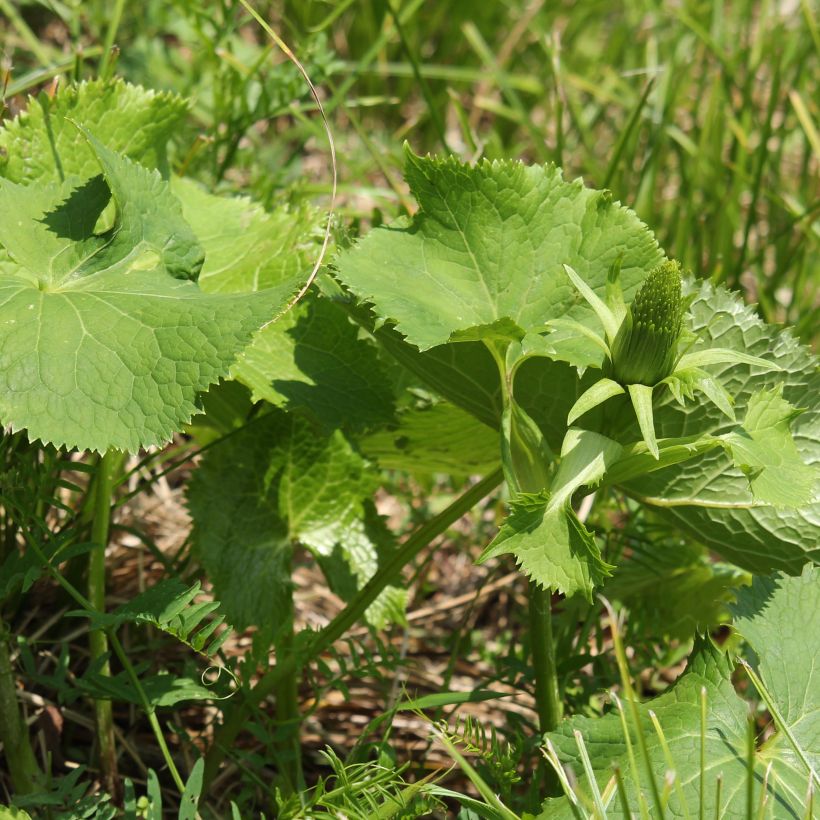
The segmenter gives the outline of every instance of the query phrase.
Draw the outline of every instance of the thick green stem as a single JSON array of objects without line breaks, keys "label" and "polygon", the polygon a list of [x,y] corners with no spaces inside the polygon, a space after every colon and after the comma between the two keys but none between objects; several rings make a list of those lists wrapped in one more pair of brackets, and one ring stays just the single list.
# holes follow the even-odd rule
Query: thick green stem
[{"label": "thick green stem", "polygon": [[3,745],[5,757],[14,790],[21,795],[36,791],[38,781],[43,779],[32,749],[27,729],[21,716],[17,701],[15,684],[8,644],[8,633],[4,623],[0,618],[0,741]]},{"label": "thick green stem", "polygon": [[502,472],[499,468],[471,487],[444,510],[415,531],[395,554],[386,562],[338,615],[316,635],[307,651],[297,659],[292,653],[265,673],[253,688],[245,694],[245,700],[236,704],[230,703],[223,725],[216,732],[214,742],[206,756],[204,789],[210,784],[217,772],[228,750],[245,724],[253,708],[274,692],[279,682],[290,677],[298,680],[298,667],[317,657],[356,624],[385,587],[394,581],[404,567],[423,549],[496,487],[502,481]]},{"label": "thick green stem", "polygon": [[279,725],[276,734],[275,755],[278,766],[276,785],[285,797],[301,791],[304,787],[301,754],[301,717],[298,694],[300,674],[299,658],[294,658],[295,641],[293,597],[291,593],[288,604],[287,622],[275,642],[277,665],[285,662],[293,666],[293,673],[279,678],[275,688],[276,712]]},{"label": "thick green stem", "polygon": [[[95,545],[90,555],[88,578],[88,599],[95,610],[105,612],[105,553],[109,538],[112,498],[117,477],[123,462],[123,455],[115,451],[107,451],[99,461],[93,484],[93,504],[92,541]],[[106,788],[111,794],[115,794],[118,786],[116,752],[112,704],[110,700],[95,700],[96,730],[102,776]],[[90,630],[89,641],[91,664],[109,653],[107,634],[102,630]],[[111,674],[107,659],[99,670],[102,675]]]},{"label": "thick green stem", "polygon": [[532,658],[535,680],[536,709],[541,733],[553,731],[557,726],[562,714],[562,706],[559,694],[556,663],[556,657],[552,631],[551,594],[534,583],[530,583],[529,594],[529,612]]},{"label": "thick green stem", "polygon": [[[552,479],[552,455],[540,429],[528,414],[515,401],[513,390],[515,367],[509,360],[514,358],[514,352],[508,348],[503,353],[495,346],[488,343],[488,348],[496,360],[502,385],[504,404],[501,445],[505,479],[512,493],[539,493],[548,488]],[[551,595],[532,582],[529,593],[529,616],[531,655],[535,684],[536,706],[539,722],[539,730],[542,734],[556,728],[561,715],[555,647],[552,630]],[[548,786],[552,778],[551,770],[546,767]]]},{"label": "thick green stem", "polygon": [[[276,684],[275,692],[279,739],[276,750],[276,756],[279,767],[277,782],[279,788],[285,797],[301,791],[304,787],[301,754],[301,716],[298,695],[300,669],[297,658],[297,663],[289,662],[294,668],[293,674],[281,677]],[[293,657],[294,641],[292,619],[287,631],[277,644],[277,661]]]}]

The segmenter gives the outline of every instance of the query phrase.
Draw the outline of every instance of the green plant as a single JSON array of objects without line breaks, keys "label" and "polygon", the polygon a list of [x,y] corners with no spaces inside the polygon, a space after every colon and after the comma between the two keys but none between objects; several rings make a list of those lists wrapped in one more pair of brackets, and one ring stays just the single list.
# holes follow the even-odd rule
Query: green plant
[{"label": "green plant", "polygon": [[[465,817],[596,816],[722,812],[745,817],[812,812],[811,673],[797,651],[779,652],[775,636],[794,612],[810,624],[818,578],[805,564],[816,560],[817,360],[789,334],[766,324],[716,281],[740,282],[746,260],[758,272],[763,316],[781,316],[785,270],[796,268],[788,309],[805,339],[813,335],[812,310],[799,314],[814,234],[809,187],[775,170],[802,153],[806,170],[813,131],[799,70],[812,37],[795,34],[766,66],[766,35],[750,24],[747,47],[733,41],[744,7],[705,25],[703,8],[679,11],[687,34],[671,45],[663,12],[640,10],[650,42],[670,53],[668,71],[619,36],[608,47],[658,77],[636,90],[624,76],[582,77],[594,16],[574,11],[559,43],[551,12],[521,8],[508,40],[488,44],[502,12],[441,5],[434,43],[426,42],[417,2],[275,7],[298,36],[309,72],[328,86],[327,112],[341,109],[361,144],[345,148],[350,168],[332,265],[302,294],[323,237],[306,181],[293,182],[312,135],[297,67],[269,68],[269,48],[249,34],[242,11],[228,4],[148,4],[143,25],[120,3],[110,21],[96,8],[54,7],[78,41],[81,32],[103,45],[65,62],[48,45],[32,51],[45,68],[13,81],[13,93],[65,72],[98,78],[43,93],[0,130],[0,402],[2,472],[0,605],[13,627],[35,584],[47,577],[88,626],[91,659],[66,647],[45,664],[35,641],[3,629],[0,651],[0,727],[19,810],[112,814],[122,797],[126,816],[163,811],[158,778],[149,768],[147,799],[117,777],[116,706],[142,708],[181,802],[179,815],[249,816],[263,807],[281,816],[412,816],[460,805]],[[420,590],[442,534],[504,480],[510,512],[479,561],[496,567],[510,553],[529,580],[529,612],[514,615],[494,679],[533,693],[539,725],[520,719],[503,738],[471,720],[434,723],[436,739],[481,799],[446,787],[444,770],[423,777],[395,759],[390,740],[396,714],[478,704],[501,696],[485,688],[388,701],[344,759],[328,748],[319,775],[306,771],[301,729],[326,694],[366,675],[386,684],[406,663],[389,640],[348,636],[352,628],[407,630],[408,565]],[[193,537],[173,559],[153,547],[168,577],[109,612],[104,560],[115,510],[166,472],[200,454],[186,488]],[[94,700],[103,791],[95,794],[84,771],[61,779],[31,747],[17,706],[16,667],[24,681],[69,705]],[[730,679],[736,657],[698,636],[686,672],[670,690],[642,705],[628,666],[671,666],[687,655],[693,634],[727,620],[726,602],[754,574],[753,587],[739,590],[734,625],[757,657],[747,674],[778,730],[758,748]],[[648,227],[606,192],[566,182],[555,166],[404,155],[409,196],[396,179],[398,117],[385,106],[416,89],[414,142],[486,157],[525,155],[579,167],[632,202],[684,264],[711,275],[701,283],[665,256]],[[718,61],[709,110],[741,98],[745,107],[731,123],[726,203],[716,193],[726,146],[698,109],[692,138],[670,112],[704,79],[678,80],[693,43],[704,78]],[[296,569],[310,568],[343,603],[321,629],[298,629]],[[206,701],[220,717],[204,752],[165,710]],[[196,96],[194,102],[113,80],[114,42],[133,33],[118,62],[125,74]],[[403,542],[372,504],[377,491],[404,502]],[[220,652],[232,634],[225,621],[254,634],[239,663]],[[475,110],[493,113],[488,128],[446,83],[478,82]],[[189,655],[183,665],[137,657],[173,643]],[[658,183],[675,156],[675,212],[661,199]],[[626,606],[627,621],[601,620],[600,591]],[[213,687],[197,681],[191,666],[201,662],[229,669]],[[34,44],[26,15],[12,14],[13,43]],[[602,718],[600,691],[620,678],[617,708]],[[128,461],[123,453],[161,445],[185,428],[171,450]],[[752,114],[757,75],[769,82],[759,126]],[[212,788],[226,757],[236,766],[232,789]],[[624,126],[605,157],[595,147],[611,122]],[[794,675],[807,695],[801,712],[785,696]],[[529,67],[546,56],[552,72],[546,88]],[[709,241],[697,231],[699,207],[715,219]],[[461,58],[463,67],[431,62],[431,47]],[[715,783],[710,769],[728,747],[732,764]],[[250,190],[262,201],[213,194],[202,182],[221,191]],[[444,686],[467,639],[456,634]],[[548,764],[530,765],[545,732]],[[789,77],[794,113],[778,111]],[[763,236],[771,236],[778,265],[770,269]],[[361,193],[378,198],[372,212],[355,203]],[[256,121],[286,113],[271,132]],[[202,600],[201,574],[217,600]],[[127,643],[132,630],[157,642]],[[255,746],[236,742],[248,728]]]},{"label": "green plant", "polygon": [[[77,447],[104,453],[94,468],[86,506],[92,544],[87,600],[61,576],[38,544],[40,533],[26,545],[81,604],[92,613],[104,610],[104,551],[108,541],[110,509],[122,459],[117,452],[163,442],[191,418],[200,392],[225,375],[237,353],[261,325],[272,320],[303,281],[303,270],[275,269],[270,287],[251,297],[208,295],[194,281],[203,271],[204,249],[183,216],[183,206],[161,173],[111,150],[124,143],[143,161],[164,168],[164,145],[185,106],[180,99],[165,98],[115,82],[97,82],[61,92],[53,102],[44,96],[1,134],[5,160],[0,181],[0,208],[4,213],[2,277],[3,379],[0,413],[11,430],[25,428],[29,440],[59,447]],[[193,211],[205,219],[229,221],[243,205],[245,223],[267,218],[248,206],[193,191]],[[97,696],[97,723],[102,765],[111,791],[115,788],[115,764],[110,700]],[[91,658],[104,678],[108,673],[108,642],[113,626],[91,631]],[[210,264],[216,264],[227,237],[209,234]],[[153,714],[130,665],[115,645],[143,705]],[[18,778],[24,791],[30,788],[31,765],[25,762]],[[180,789],[182,785],[172,760],[167,758]],[[107,148],[86,126],[113,145]],[[153,721],[157,736],[164,748],[159,724]],[[242,267],[232,259],[228,274]],[[14,538],[7,544],[14,559]],[[21,761],[31,757],[23,746]]]},{"label": "green plant", "polygon": [[[409,154],[406,174],[421,207],[415,218],[372,233],[337,262],[341,280],[394,324],[407,341],[433,353],[445,346],[483,345],[497,366],[500,403],[485,412],[500,411],[501,457],[512,498],[511,515],[481,560],[512,552],[531,581],[530,620],[541,730],[554,730],[560,717],[559,686],[547,591],[590,595],[609,572],[592,537],[569,504],[579,488],[643,485],[640,500],[651,505],[668,475],[682,495],[704,469],[710,485],[740,469],[733,497],[716,504],[708,498],[689,497],[677,510],[704,508],[717,526],[740,520],[750,535],[768,538],[770,570],[788,556],[790,544],[777,549],[772,538],[792,510],[810,503],[816,490],[816,472],[804,463],[787,425],[798,413],[783,395],[789,368],[751,356],[744,350],[719,347],[720,339],[741,340],[743,313],[734,332],[698,327],[692,319],[730,297],[705,289],[693,300],[689,322],[692,350],[679,357],[677,348],[682,312],[679,274],[670,264],[656,268],[659,252],[647,230],[603,194],[563,183],[556,171],[505,163],[484,163],[473,169],[451,160],[424,160]],[[591,368],[602,367],[601,350],[615,378],[626,381],[640,431],[638,438],[622,406],[592,415],[601,402],[627,392],[615,379],[590,380]],[[683,436],[674,432],[691,411],[685,403],[699,383],[731,425],[725,434],[721,418],[700,411]],[[589,328],[590,313],[561,286],[560,264],[606,329],[609,347]],[[738,376],[710,368],[727,364],[745,372],[743,396],[735,396],[735,408],[745,407],[745,421],[738,425],[729,392],[722,386]],[[654,385],[665,377],[671,380],[677,404],[654,402]],[[800,402],[814,369],[805,353],[793,398]],[[533,398],[539,379],[565,384],[545,401]],[[620,290],[632,291],[648,276],[629,309]],[[734,560],[759,570],[759,557],[744,561],[735,541]],[[656,440],[654,415],[662,417],[667,437]],[[416,374],[426,376],[425,352],[414,359]],[[717,466],[708,454],[717,447],[729,452]],[[770,518],[761,522],[751,511],[766,504]],[[565,426],[584,416],[587,429]],[[607,306],[594,290],[607,290]],[[447,396],[446,386],[439,380],[435,386]]]}]

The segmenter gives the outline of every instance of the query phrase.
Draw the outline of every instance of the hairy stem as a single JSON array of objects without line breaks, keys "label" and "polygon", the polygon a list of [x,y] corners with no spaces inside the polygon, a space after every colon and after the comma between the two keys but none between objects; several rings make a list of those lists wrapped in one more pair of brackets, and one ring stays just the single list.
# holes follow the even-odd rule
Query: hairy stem
[{"label": "hairy stem", "polygon": [[[123,464],[123,455],[110,449],[99,460],[93,484],[93,502],[92,541],[95,545],[90,555],[88,578],[88,598],[93,608],[101,612],[105,611],[105,553],[109,536],[112,498],[117,476]],[[100,765],[105,786],[111,795],[116,793],[118,783],[116,753],[112,704],[110,700],[95,700],[96,732],[99,749]],[[100,658],[107,655],[109,648],[106,633],[102,630],[91,630],[89,636],[90,658],[92,664]],[[110,675],[110,667],[107,659],[99,670],[102,675]]]},{"label": "hairy stem", "polygon": [[4,622],[0,618],[0,736],[8,769],[15,792],[22,794],[34,792],[37,788],[37,783],[42,777],[31,746],[27,728],[21,716],[17,701],[15,684],[8,643],[9,634]]},{"label": "hairy stem", "polygon": [[495,488],[502,481],[502,472],[500,468],[472,486],[444,510],[417,529],[386,563],[376,573],[327,626],[316,635],[306,652],[297,659],[293,653],[267,671],[245,696],[244,702],[230,703],[222,726],[217,730],[213,744],[206,756],[204,779],[204,789],[212,782],[228,750],[245,724],[253,708],[274,692],[280,680],[297,677],[298,668],[317,657],[356,624],[385,587],[395,580],[403,568],[437,537]]}]

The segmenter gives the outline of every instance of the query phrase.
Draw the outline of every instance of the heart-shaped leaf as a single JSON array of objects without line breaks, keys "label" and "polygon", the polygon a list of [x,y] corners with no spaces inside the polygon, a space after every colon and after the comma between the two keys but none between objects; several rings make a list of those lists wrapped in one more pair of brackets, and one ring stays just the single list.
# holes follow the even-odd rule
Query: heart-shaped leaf
[{"label": "heart-shaped leaf", "polygon": [[521,338],[527,330],[545,330],[545,322],[565,316],[593,321],[592,312],[568,280],[561,265],[570,264],[593,290],[604,293],[609,269],[620,261],[622,286],[631,294],[663,257],[652,234],[631,211],[612,201],[608,192],[584,188],[580,180],[565,183],[558,168],[505,161],[483,161],[473,168],[453,158],[438,159],[417,157],[408,150],[405,175],[421,209],[412,220],[403,220],[371,231],[356,247],[338,257],[338,276],[361,300],[372,303],[380,316],[395,321],[397,330],[422,351],[453,339]]},{"label": "heart-shaped leaf", "polygon": [[[110,448],[130,450],[167,441],[196,411],[197,394],[222,377],[255,331],[280,311],[299,283],[292,280],[255,295],[207,295],[194,282],[204,258],[195,236],[182,217],[180,205],[160,175],[110,151],[88,135],[105,183],[116,204],[116,223],[106,232],[95,234],[93,218],[104,204],[99,181],[84,185],[37,183],[25,187],[0,179],[0,242],[11,258],[0,274],[0,422],[54,445],[103,451]],[[87,212],[91,217],[74,219]]]}]

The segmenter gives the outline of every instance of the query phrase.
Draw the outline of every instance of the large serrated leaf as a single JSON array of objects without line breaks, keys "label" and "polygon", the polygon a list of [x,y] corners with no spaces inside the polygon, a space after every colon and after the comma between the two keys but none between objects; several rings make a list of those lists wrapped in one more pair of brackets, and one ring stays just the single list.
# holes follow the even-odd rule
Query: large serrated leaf
[{"label": "large serrated leaf", "polygon": [[[270,637],[287,619],[290,594],[290,568],[293,543],[301,542],[320,558],[331,558],[336,553],[346,561],[355,580],[353,590],[368,580],[378,566],[378,551],[370,536],[373,531],[364,502],[372,494],[377,478],[338,430],[329,436],[316,424],[303,417],[277,410],[255,421],[210,449],[189,484],[188,503],[194,522],[194,544],[230,620],[240,628],[257,625]],[[332,560],[322,565],[333,567]]]},{"label": "large serrated leaf", "polygon": [[413,473],[487,474],[498,466],[500,457],[498,432],[486,426],[462,410],[445,401],[429,407],[409,409],[400,414],[397,426],[378,431],[362,439],[359,443],[365,455],[377,461],[383,469],[404,470]]},{"label": "large serrated leaf", "polygon": [[96,80],[60,88],[54,96],[43,93],[31,100],[27,109],[16,118],[6,123],[0,133],[0,176],[17,183],[60,182],[69,177],[88,178],[100,170],[93,152],[69,119],[91,130],[99,140],[115,151],[168,175],[167,142],[188,111],[188,102],[172,93],[150,91],[118,80],[107,81]]},{"label": "large serrated leaf", "polygon": [[292,209],[282,206],[269,213],[247,197],[226,197],[214,195],[192,180],[173,176],[170,181],[170,189],[181,203],[183,216],[191,227],[205,253],[205,261],[198,279],[201,289],[208,293],[249,293],[277,286],[300,278],[307,279],[321,242],[318,211],[305,205]]},{"label": "large serrated leaf", "polygon": [[[658,507],[659,512],[738,565],[758,574],[776,569],[797,572],[807,560],[820,561],[820,503],[815,502],[796,509],[782,509],[754,500],[747,475],[733,465],[729,455],[721,451],[712,451],[700,457],[650,474],[626,484],[627,491]],[[820,455],[820,381],[816,358],[788,332],[764,324],[738,297],[720,288],[702,284],[690,309],[692,329],[699,335],[704,348],[727,348],[766,358],[781,366],[778,372],[744,364],[711,365],[709,369],[735,398],[735,409],[739,418],[743,418],[753,396],[763,390],[782,389],[782,398],[803,411],[789,423],[799,457],[817,473]],[[654,412],[658,437],[724,432],[733,425],[714,404],[697,399],[682,407],[669,398]]]},{"label": "large serrated leaf", "polygon": [[[12,255],[12,263],[2,267],[0,287],[0,422],[56,445],[103,451],[110,448],[132,450],[166,441],[195,413],[197,394],[226,374],[235,357],[264,322],[276,315],[299,284],[294,280],[254,295],[207,295],[188,279],[195,278],[203,259],[195,237],[182,218],[179,205],[159,175],[108,150],[89,138],[117,206],[117,221],[109,231],[97,236],[89,219],[78,236],[76,222],[65,216],[64,208],[82,213],[87,196],[96,204],[101,200],[96,186],[85,186],[73,192],[68,204],[55,202],[53,185],[19,186],[0,180],[0,242]],[[21,232],[56,231],[58,243],[43,242],[40,247],[21,241]],[[38,208],[45,207],[40,219],[19,225],[15,205],[19,199],[30,221]]]},{"label": "large serrated leaf", "polygon": [[608,193],[584,188],[580,181],[564,182],[558,169],[547,166],[528,166],[514,162],[483,162],[472,168],[453,158],[439,160],[407,154],[406,177],[421,209],[412,221],[404,220],[374,230],[354,248],[337,259],[339,277],[361,300],[373,303],[379,315],[395,322],[397,330],[422,351],[458,338],[521,337],[526,330],[544,329],[546,321],[565,316],[590,319],[590,311],[564,274],[562,264],[571,264],[594,290],[604,291],[609,268],[620,259],[621,280],[627,293],[631,293],[663,257],[650,231],[629,210],[611,201]]},{"label": "large serrated leaf", "polygon": [[371,429],[392,420],[394,412],[391,386],[373,343],[358,337],[358,328],[352,324],[343,310],[328,299],[305,296],[306,300],[275,324],[264,329],[231,369],[232,376],[251,388],[254,399],[264,399],[273,404],[291,409],[306,407],[329,429],[340,427],[354,431]]},{"label": "large serrated leaf", "polygon": [[[307,294],[299,305],[275,323],[263,328],[233,366],[231,376],[251,389],[253,399],[288,408],[307,407],[329,430],[338,427],[354,430],[366,429],[391,420],[393,411],[391,388],[372,344],[358,337],[358,329],[333,301]],[[299,277],[307,278],[319,250],[321,237],[318,212],[306,206],[293,209],[281,206],[269,214],[245,198],[226,199],[214,196],[191,181],[173,177],[171,186],[182,202],[183,212],[205,250],[205,263],[198,280],[201,288],[208,293],[251,293]]]},{"label": "large serrated leaf", "polygon": [[281,413],[266,415],[208,450],[188,485],[187,500],[193,523],[193,541],[196,552],[209,576],[231,622],[240,630],[256,624],[269,632],[286,618],[288,610],[291,552],[292,548],[287,524],[278,513],[278,483],[265,481],[273,462],[281,465],[283,445],[290,433],[291,421]]},{"label": "large serrated leaf", "polygon": [[[755,665],[762,680],[766,684],[779,712],[797,743],[811,757],[816,772],[820,767],[820,670],[816,662],[820,645],[820,571],[817,567],[806,566],[801,576],[791,577],[779,575],[755,578],[751,586],[739,591],[737,603],[732,607],[735,628],[757,655]],[[780,733],[761,750],[769,759],[788,758],[794,766],[800,766],[787,739]]]},{"label": "large serrated leaf", "polygon": [[[613,713],[601,718],[574,717],[548,736],[563,763],[571,765],[579,777],[580,789],[589,793],[573,731],[580,731],[600,788],[612,777],[612,763],[618,763],[626,783],[631,809],[638,816],[638,790],[651,806],[650,769],[659,785],[672,764],[679,785],[672,789],[668,810],[669,817],[698,816],[701,797],[706,816],[745,819],[747,815],[748,766],[747,704],[732,687],[733,662],[707,640],[700,640],[685,672],[670,691],[637,708],[648,748],[649,766],[638,748],[636,729],[627,709],[626,717],[640,784],[635,783],[620,717]],[[809,784],[820,763],[817,740],[820,729],[820,709],[815,658],[820,650],[820,569],[807,567],[801,577],[778,576],[756,580],[752,588],[739,589],[736,610],[737,628],[755,651],[760,678],[774,698],[786,724],[753,751],[753,806],[759,806],[761,785],[765,781],[774,817],[804,817]],[[566,799],[548,801],[540,818],[574,817]],[[649,718],[652,710],[664,732],[665,749]],[[609,807],[607,816],[622,817],[617,798]],[[721,804],[716,806],[716,777],[722,777]],[[800,637],[794,633],[794,622],[800,622]],[[705,721],[701,717],[701,703],[705,703]],[[701,768],[701,742],[705,765]]]}]

